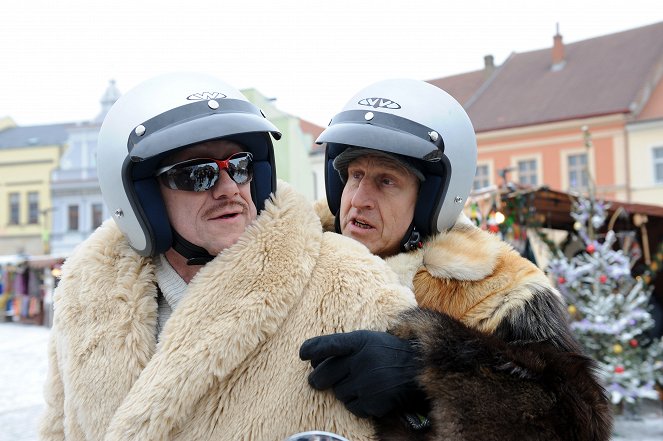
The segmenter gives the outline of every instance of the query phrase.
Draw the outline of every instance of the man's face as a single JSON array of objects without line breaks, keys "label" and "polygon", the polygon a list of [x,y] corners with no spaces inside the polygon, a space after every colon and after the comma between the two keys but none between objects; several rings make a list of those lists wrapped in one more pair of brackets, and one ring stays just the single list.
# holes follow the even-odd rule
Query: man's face
[{"label": "man's face", "polygon": [[[188,241],[204,248],[213,256],[235,243],[247,227],[257,217],[257,211],[251,197],[250,181],[244,184],[237,184],[229,176],[226,170],[221,170],[219,178],[211,189],[199,192],[170,189],[161,183],[160,188],[171,224],[176,231]],[[202,143],[178,152],[164,160],[162,165],[169,165],[196,158],[211,158],[224,160],[233,154],[243,151],[241,145],[228,141],[221,140]]]},{"label": "man's face", "polygon": [[401,241],[406,233],[413,219],[419,185],[418,178],[395,160],[377,156],[362,156],[350,163],[348,167],[348,179],[342,194],[340,209],[340,223],[342,234],[355,239],[367,246],[372,253],[384,258],[398,253]]}]

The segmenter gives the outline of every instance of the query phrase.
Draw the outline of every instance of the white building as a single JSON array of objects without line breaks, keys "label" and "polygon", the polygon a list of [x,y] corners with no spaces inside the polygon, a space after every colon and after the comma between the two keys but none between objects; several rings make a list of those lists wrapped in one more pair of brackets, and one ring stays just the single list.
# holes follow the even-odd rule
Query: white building
[{"label": "white building", "polygon": [[51,211],[52,227],[50,241],[52,255],[68,256],[75,246],[85,239],[110,215],[102,199],[97,176],[96,151],[98,134],[105,115],[116,100],[120,97],[120,93],[112,79],[100,101],[102,111],[92,120],[74,124],[69,128],[68,147],[61,159],[58,167],[51,174]]}]

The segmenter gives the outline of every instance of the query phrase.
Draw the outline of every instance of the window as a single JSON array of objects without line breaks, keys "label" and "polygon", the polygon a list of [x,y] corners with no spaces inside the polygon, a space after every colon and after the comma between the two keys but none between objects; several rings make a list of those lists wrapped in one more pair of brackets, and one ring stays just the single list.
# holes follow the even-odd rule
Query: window
[{"label": "window", "polygon": [[14,192],[9,194],[9,225],[19,225],[20,205],[20,194]]},{"label": "window", "polygon": [[39,224],[39,196],[38,192],[28,192],[27,199],[28,197],[28,224]]},{"label": "window", "polygon": [[478,190],[490,186],[489,171],[489,166],[484,164],[485,165],[477,165],[475,176],[473,184],[473,190]]},{"label": "window", "polygon": [[567,160],[568,166],[569,188],[576,190],[585,190],[589,188],[589,182],[587,170],[587,154],[581,152],[581,154],[568,155]]},{"label": "window", "polygon": [[92,222],[91,222],[93,230],[100,226],[102,224],[103,220],[103,211],[102,204],[92,204],[91,209]]},{"label": "window", "polygon": [[78,205],[68,205],[68,231],[78,231],[79,227],[79,209]]},{"label": "window", "polygon": [[96,153],[97,141],[95,140],[89,140],[88,143],[88,150],[89,162],[88,167],[92,168],[96,167]]},{"label": "window", "polygon": [[519,183],[525,185],[529,185],[534,186],[538,185],[537,166],[537,162],[535,158],[530,160],[522,160],[517,162],[518,176]]},{"label": "window", "polygon": [[659,184],[663,184],[663,147],[655,147],[653,150],[654,177],[654,182]]}]

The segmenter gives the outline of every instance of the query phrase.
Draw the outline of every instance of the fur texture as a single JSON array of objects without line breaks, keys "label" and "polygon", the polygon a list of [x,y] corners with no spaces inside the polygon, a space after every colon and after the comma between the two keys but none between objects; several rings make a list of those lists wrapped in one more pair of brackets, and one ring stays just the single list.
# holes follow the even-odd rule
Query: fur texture
[{"label": "fur texture", "polygon": [[335,234],[322,233],[319,222],[308,203],[284,183],[279,183],[279,190],[238,242],[202,268],[189,285],[187,294],[170,317],[156,345],[157,295],[153,263],[132,251],[113,222],[106,222],[67,261],[55,297],[55,316],[49,352],[49,373],[46,390],[47,409],[41,427],[42,440],[188,440],[279,440],[297,432],[316,429],[339,433],[353,440],[371,440],[374,432],[369,422],[352,416],[330,393],[317,393],[305,382],[310,367],[298,358],[299,345],[307,338],[322,334],[362,329],[385,330],[400,312],[416,304],[413,296],[379,258],[369,255],[361,245]]},{"label": "fur texture", "polygon": [[474,440],[497,441],[580,441],[609,440],[611,432],[610,410],[601,388],[597,386],[594,376],[595,365],[592,360],[576,352],[561,351],[548,344],[538,343],[508,343],[494,336],[474,330],[444,314],[423,310],[413,310],[402,317],[401,324],[394,329],[395,333],[403,338],[416,339],[420,345],[420,352],[425,368],[419,379],[429,395],[435,397],[429,416],[434,423],[430,432],[417,434],[408,431],[394,420],[383,420],[378,426],[382,440],[418,439],[455,441]]},{"label": "fur texture", "polygon": [[[584,357],[567,324],[565,305],[559,293],[551,284],[543,272],[494,235],[478,229],[462,214],[451,230],[427,239],[421,249],[387,258],[387,263],[398,275],[401,283],[413,289],[419,306],[429,311],[414,311],[403,316],[393,331],[405,338],[418,338],[422,344],[424,373],[420,381],[430,399],[432,430],[414,433],[398,417],[386,418],[376,423],[381,440],[393,440],[609,440],[612,422],[608,398],[596,379],[593,362]],[[314,206],[324,226],[333,228],[333,217],[325,205],[318,203]]]}]

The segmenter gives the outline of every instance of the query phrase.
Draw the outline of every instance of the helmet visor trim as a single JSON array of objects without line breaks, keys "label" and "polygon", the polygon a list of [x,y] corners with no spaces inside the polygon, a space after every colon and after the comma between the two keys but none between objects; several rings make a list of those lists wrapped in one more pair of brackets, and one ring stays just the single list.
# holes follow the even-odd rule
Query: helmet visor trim
[{"label": "helmet visor trim", "polygon": [[403,142],[410,147],[408,155],[429,162],[438,162],[444,155],[444,145],[443,136],[432,129],[409,119],[388,113],[373,111],[368,112],[361,110],[348,110],[338,114],[333,118],[328,127],[316,140],[317,145],[328,142],[352,145],[380,150],[398,154],[402,154]]},{"label": "helmet visor trim", "polygon": [[154,117],[138,126],[130,134],[127,144],[128,151],[132,161],[139,162],[169,152],[178,148],[205,141],[246,133],[255,133],[260,132],[271,133],[276,140],[280,139],[281,134],[276,127],[263,116],[260,110],[249,102],[231,99],[219,99],[217,108],[210,107],[208,101],[192,103],[175,108]]}]

